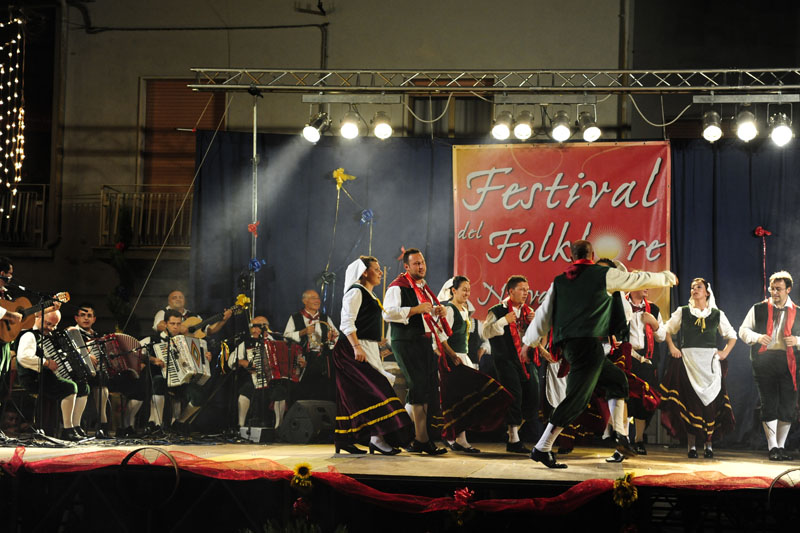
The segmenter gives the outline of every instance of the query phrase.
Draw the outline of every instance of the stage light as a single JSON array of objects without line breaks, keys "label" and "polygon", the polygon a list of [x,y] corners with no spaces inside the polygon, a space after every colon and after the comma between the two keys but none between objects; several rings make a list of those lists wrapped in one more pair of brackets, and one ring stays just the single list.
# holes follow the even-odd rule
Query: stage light
[{"label": "stage light", "polygon": [[533,130],[533,114],[529,111],[526,110],[519,113],[515,122],[513,131],[516,139],[523,140],[527,140],[532,136]]},{"label": "stage light", "polygon": [[702,133],[704,138],[708,141],[712,143],[718,140],[722,137],[721,120],[720,115],[715,111],[706,111],[703,116],[703,128]]},{"label": "stage light", "polygon": [[390,123],[389,117],[382,111],[377,111],[372,121],[374,136],[380,139],[384,140],[390,137],[393,133],[393,129]]},{"label": "stage light", "polygon": [[315,143],[319,141],[323,133],[329,129],[330,125],[330,119],[327,113],[321,112],[315,115],[303,129],[302,134],[305,139],[311,143]]},{"label": "stage light", "polygon": [[775,144],[780,147],[784,146],[792,139],[793,135],[791,127],[791,121],[785,113],[775,113],[770,117],[769,122],[771,128],[770,137]]},{"label": "stage light", "polygon": [[551,124],[551,137],[558,142],[563,142],[569,139],[572,133],[571,130],[569,116],[566,111],[561,110],[556,113]]},{"label": "stage light", "polygon": [[601,135],[601,131],[597,125],[595,120],[590,112],[584,111],[579,114],[578,122],[584,141],[589,142],[595,142]]},{"label": "stage light", "polygon": [[340,134],[347,139],[353,139],[359,136],[359,117],[355,112],[349,111],[343,117],[340,128]]},{"label": "stage light", "polygon": [[498,140],[505,140],[509,138],[511,131],[512,117],[511,113],[507,111],[503,111],[497,115],[491,133],[494,138]]},{"label": "stage light", "polygon": [[741,111],[737,116],[736,134],[743,141],[748,142],[756,137],[758,133],[755,117],[753,113],[749,111]]}]

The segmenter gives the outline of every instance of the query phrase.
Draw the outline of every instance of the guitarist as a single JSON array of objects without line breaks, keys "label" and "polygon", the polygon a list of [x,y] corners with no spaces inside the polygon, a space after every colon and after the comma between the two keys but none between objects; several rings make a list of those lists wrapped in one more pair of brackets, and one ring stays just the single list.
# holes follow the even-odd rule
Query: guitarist
[{"label": "guitarist", "polygon": [[[168,294],[168,304],[165,308],[158,311],[154,317],[153,330],[158,333],[164,333],[167,329],[165,314],[167,310],[173,310],[177,312],[182,321],[192,317],[201,318],[199,314],[189,311],[185,306],[185,296],[181,291],[175,290]],[[212,335],[218,332],[225,324],[232,315],[232,311],[226,309],[220,322],[206,326],[205,331],[206,335]],[[189,334],[188,329],[185,325],[181,324],[179,328],[178,334],[185,335]]]},{"label": "guitarist", "polygon": [[320,312],[321,300],[316,290],[306,290],[302,296],[303,309],[299,312],[291,315],[283,333],[286,340],[298,343],[302,346],[306,367],[298,387],[296,397],[292,400],[320,400],[335,401],[334,381],[332,374],[333,367],[330,358],[331,350],[339,333],[328,316]]},{"label": "guitarist", "polygon": [[[0,405],[2,405],[2,400],[6,397],[5,382],[4,378],[10,367],[10,343],[0,341],[0,383]],[[5,300],[13,300],[8,294],[6,286],[13,276],[13,265],[8,257],[0,257],[0,299]],[[10,324],[14,324],[18,323],[22,320],[22,316],[19,312],[9,311],[0,306],[0,321],[4,321]],[[0,429],[0,444],[6,442],[7,438],[5,434]]]}]

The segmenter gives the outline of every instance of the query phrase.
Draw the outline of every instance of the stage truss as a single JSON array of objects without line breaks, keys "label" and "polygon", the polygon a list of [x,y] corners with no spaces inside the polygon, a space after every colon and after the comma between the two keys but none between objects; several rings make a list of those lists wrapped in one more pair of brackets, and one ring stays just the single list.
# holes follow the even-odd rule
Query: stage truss
[{"label": "stage truss", "polygon": [[188,87],[200,91],[257,91],[261,92],[379,94],[383,93],[418,94],[476,93],[484,95],[511,94],[580,94],[726,94],[776,94],[800,91],[800,68],[772,69],[602,70],[446,70],[359,70],[191,68],[197,80]]}]

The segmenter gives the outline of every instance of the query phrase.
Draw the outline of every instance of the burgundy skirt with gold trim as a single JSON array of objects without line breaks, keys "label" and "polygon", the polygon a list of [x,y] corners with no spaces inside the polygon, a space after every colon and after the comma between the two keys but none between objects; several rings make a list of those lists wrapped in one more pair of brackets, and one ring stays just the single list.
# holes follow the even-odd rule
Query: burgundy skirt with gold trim
[{"label": "burgundy skirt with gold trim", "polygon": [[342,334],[333,349],[332,358],[335,366],[337,410],[335,433],[334,438],[339,443],[364,441],[366,437],[374,434],[388,436],[391,443],[398,445],[407,443],[413,438],[413,424],[402,403],[387,379],[367,362],[358,362],[355,358],[352,346]]},{"label": "burgundy skirt with gold trim", "polygon": [[456,365],[450,364],[449,371],[440,364],[441,400],[443,420],[442,437],[453,441],[460,432],[467,430],[485,432],[492,431],[504,424],[506,411],[513,401],[513,397],[505,387],[491,377],[463,364]]}]

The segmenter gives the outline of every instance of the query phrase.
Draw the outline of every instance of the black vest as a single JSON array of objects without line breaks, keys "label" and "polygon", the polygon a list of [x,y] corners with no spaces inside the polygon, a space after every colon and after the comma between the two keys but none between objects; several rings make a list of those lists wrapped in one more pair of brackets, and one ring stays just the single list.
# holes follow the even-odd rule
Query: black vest
[{"label": "black vest", "polygon": [[470,318],[471,326],[470,324],[471,330],[468,339],[467,352],[468,356],[473,363],[478,364],[479,362],[478,352],[483,342],[483,340],[479,334],[477,318]]},{"label": "black vest", "polygon": [[370,292],[364,287],[358,284],[354,284],[349,290],[357,289],[361,291],[362,300],[355,321],[355,325],[359,339],[363,339],[380,342],[381,338],[381,307]]},{"label": "black vest", "polygon": [[444,304],[453,309],[454,317],[454,321],[452,327],[452,335],[448,338],[448,343],[455,352],[460,353],[467,353],[467,329],[469,326],[468,322],[464,321],[461,313],[455,305],[449,302]]},{"label": "black vest", "polygon": [[[763,334],[767,334],[768,308],[767,302],[761,302],[753,306],[754,312],[754,324],[753,331]],[[791,332],[795,336],[800,336],[800,312],[798,312],[795,317]],[[760,343],[757,342],[750,346],[750,352],[751,360],[758,355],[758,353],[762,346]],[[773,331],[773,339],[777,333],[783,336],[783,332],[779,332]],[[794,348],[796,354],[800,353],[796,345]],[[774,315],[773,316],[774,327],[777,324]],[[778,350],[780,351],[785,353],[785,350]],[[800,307],[795,310],[800,311]],[[788,309],[784,313],[788,312]]]},{"label": "black vest", "polygon": [[721,315],[719,309],[713,308],[710,313],[701,324],[704,322],[705,328],[701,330],[701,326],[696,323],[701,320],[691,314],[689,306],[681,306],[682,314],[682,319],[680,332],[681,348],[717,348],[717,333]]},{"label": "black vest", "polygon": [[[396,322],[391,322],[391,340],[413,340],[417,339],[425,334],[425,330],[421,313],[408,318],[408,324]],[[419,304],[415,291],[411,288],[399,286],[401,296],[400,307],[413,307]]]},{"label": "black vest", "polygon": [[[489,340],[492,351],[492,355],[496,358],[504,358],[516,360],[519,359],[513,339],[510,332],[510,328],[506,324],[502,335],[491,337]],[[498,319],[505,317],[511,311],[505,304],[499,304],[488,310]],[[524,332],[520,332],[520,337],[524,336]]]},{"label": "black vest", "polygon": [[[319,322],[321,330],[321,335],[322,351],[326,351],[327,347],[328,331],[329,331],[328,318],[326,314],[319,312]],[[295,327],[295,331],[299,331],[306,328],[302,312],[300,312],[290,315]],[[300,344],[305,354],[309,351],[309,336],[301,336]]]}]

